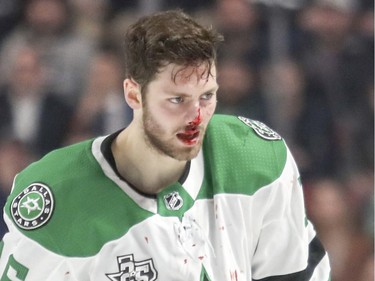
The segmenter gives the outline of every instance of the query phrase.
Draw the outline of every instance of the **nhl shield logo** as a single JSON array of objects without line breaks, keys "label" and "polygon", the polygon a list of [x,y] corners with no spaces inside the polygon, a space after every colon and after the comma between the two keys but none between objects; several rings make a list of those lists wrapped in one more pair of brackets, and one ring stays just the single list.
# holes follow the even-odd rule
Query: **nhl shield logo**
[{"label": "nhl shield logo", "polygon": [[176,191],[173,192],[168,194],[164,196],[164,201],[167,209],[175,211],[180,209],[181,208],[183,204],[183,200],[179,193]]},{"label": "nhl shield logo", "polygon": [[133,254],[126,255],[117,257],[119,272],[115,273],[107,274],[106,275],[110,280],[115,281],[152,281],[157,280],[157,272],[154,266],[152,259],[148,259],[143,261],[134,261],[134,257]]},{"label": "nhl shield logo", "polygon": [[39,183],[33,183],[22,191],[19,195],[14,198],[11,205],[11,213],[14,220],[17,225],[21,228],[25,230],[32,230],[40,227],[48,222],[52,214],[54,206],[54,202],[52,194],[50,190],[46,185]]}]

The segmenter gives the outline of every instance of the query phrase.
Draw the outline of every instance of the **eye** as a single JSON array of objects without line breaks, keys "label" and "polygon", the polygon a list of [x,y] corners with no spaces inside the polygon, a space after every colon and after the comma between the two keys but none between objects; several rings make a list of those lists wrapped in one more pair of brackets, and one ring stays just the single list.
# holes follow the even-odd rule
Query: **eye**
[{"label": "eye", "polygon": [[209,100],[213,97],[214,93],[205,93],[207,94],[203,94],[201,97],[202,100]]},{"label": "eye", "polygon": [[181,97],[172,97],[174,98],[170,98],[169,101],[174,104],[179,104],[183,102],[185,100]]}]

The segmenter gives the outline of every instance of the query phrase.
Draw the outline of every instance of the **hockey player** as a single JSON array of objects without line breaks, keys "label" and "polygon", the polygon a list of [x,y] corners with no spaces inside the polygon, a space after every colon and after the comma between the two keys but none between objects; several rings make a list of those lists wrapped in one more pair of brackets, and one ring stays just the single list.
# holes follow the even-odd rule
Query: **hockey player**
[{"label": "hockey player", "polygon": [[301,182],[295,162],[283,139],[264,124],[244,117],[214,115],[217,94],[216,51],[217,45],[223,38],[213,30],[204,28],[181,11],[166,11],[142,18],[130,27],[125,37],[125,47],[127,76],[124,82],[124,98],[134,112],[133,120],[128,127],[113,134],[86,141],[54,151],[30,166],[16,176],[11,194],[5,207],[5,219],[9,229],[2,242],[0,265],[0,280],[51,281],[155,281],[202,281],[296,280],[328,281],[330,269],[327,255],[305,214]]}]

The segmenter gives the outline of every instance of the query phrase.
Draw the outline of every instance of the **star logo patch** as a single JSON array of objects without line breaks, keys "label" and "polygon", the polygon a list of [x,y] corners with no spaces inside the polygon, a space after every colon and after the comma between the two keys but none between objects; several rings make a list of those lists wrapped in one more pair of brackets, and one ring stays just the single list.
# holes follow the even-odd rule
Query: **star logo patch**
[{"label": "star logo patch", "polygon": [[53,196],[50,190],[46,185],[39,183],[33,183],[22,191],[19,195],[14,198],[11,205],[11,212],[14,222],[21,228],[25,230],[32,230],[40,227],[48,222],[51,217],[54,207],[54,203]]}]

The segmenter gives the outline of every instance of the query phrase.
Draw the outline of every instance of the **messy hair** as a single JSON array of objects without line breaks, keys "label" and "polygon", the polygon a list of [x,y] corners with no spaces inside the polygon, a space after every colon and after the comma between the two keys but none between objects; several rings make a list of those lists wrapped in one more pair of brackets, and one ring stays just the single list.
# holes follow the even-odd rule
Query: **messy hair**
[{"label": "messy hair", "polygon": [[134,79],[141,87],[143,93],[149,82],[153,80],[158,72],[163,67],[171,63],[187,67],[192,66],[197,67],[202,64],[207,64],[207,70],[206,75],[211,75],[211,66],[216,63],[217,55],[217,47],[219,42],[223,41],[223,37],[212,28],[206,28],[202,26],[180,10],[159,12],[142,18],[130,26],[125,36],[125,53],[126,77]]}]

